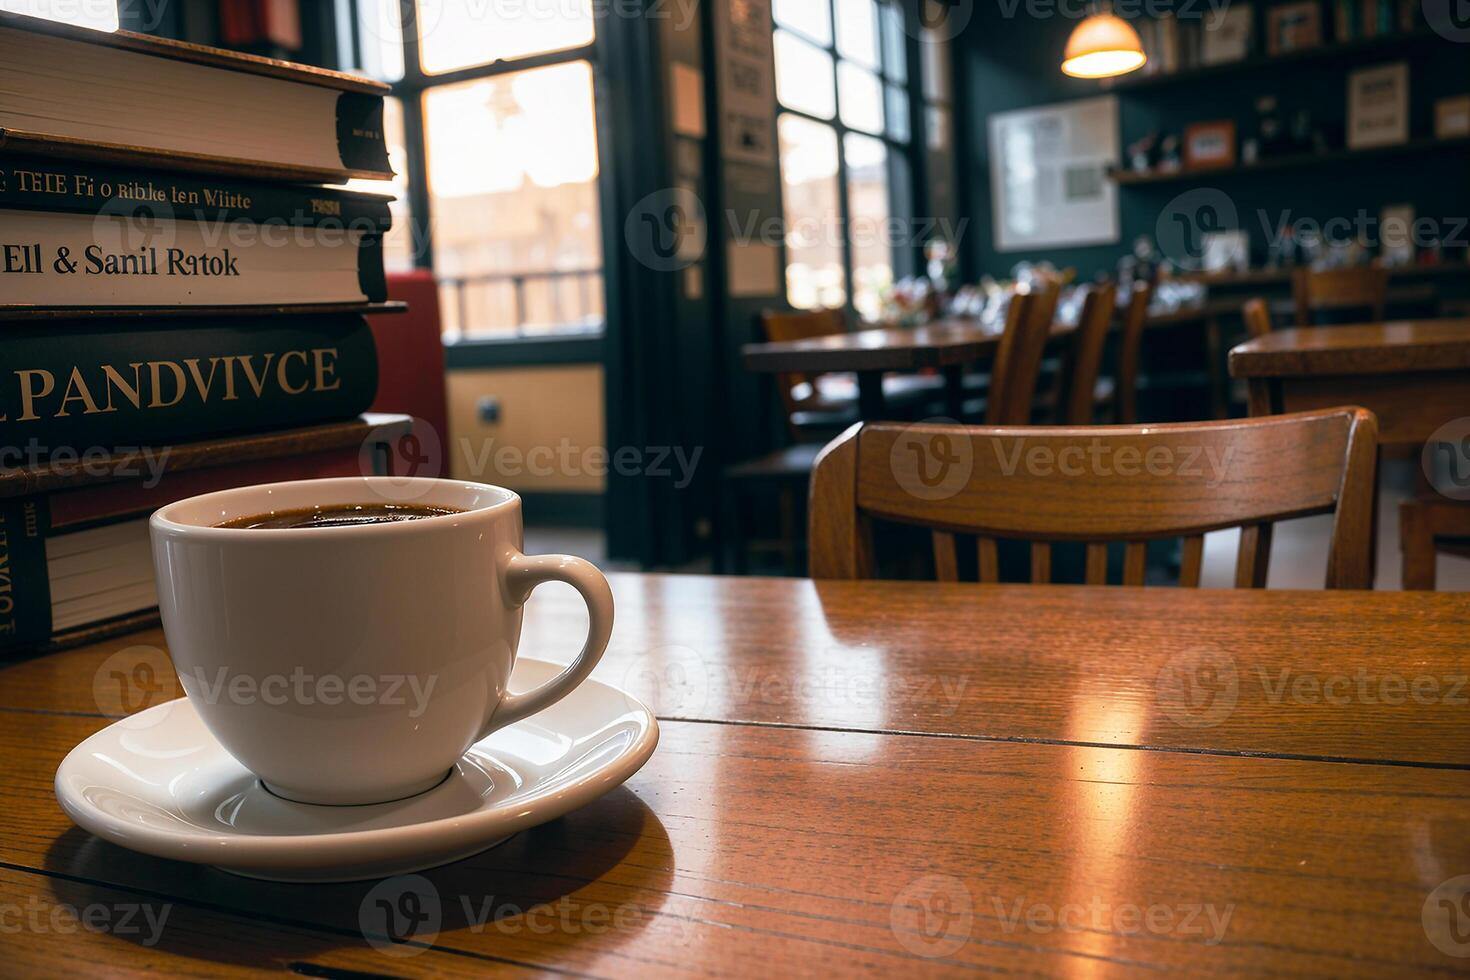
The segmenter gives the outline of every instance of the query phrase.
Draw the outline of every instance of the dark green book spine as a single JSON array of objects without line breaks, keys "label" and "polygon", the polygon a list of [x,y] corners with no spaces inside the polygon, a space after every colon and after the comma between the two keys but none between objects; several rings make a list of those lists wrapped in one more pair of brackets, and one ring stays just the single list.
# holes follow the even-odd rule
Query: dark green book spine
[{"label": "dark green book spine", "polygon": [[344,92],[339,95],[336,108],[338,150],[345,169],[380,173],[391,172],[384,131],[384,105],[382,96],[353,92]]},{"label": "dark green book spine", "polygon": [[376,394],[378,371],[375,343],[367,322],[357,315],[192,317],[110,323],[106,318],[16,325],[0,332],[0,451],[16,446],[23,459],[169,444],[270,429],[289,428],[352,418],[369,408]]},{"label": "dark green book spine", "polygon": [[51,636],[52,612],[45,543],[49,527],[45,498],[0,498],[0,651],[35,645],[46,641]]},{"label": "dark green book spine", "polygon": [[261,184],[89,162],[2,154],[0,158],[0,209],[42,210],[90,214],[147,215],[151,217],[217,223],[246,222],[347,228],[378,236],[391,226],[387,201],[371,196],[322,187]]}]

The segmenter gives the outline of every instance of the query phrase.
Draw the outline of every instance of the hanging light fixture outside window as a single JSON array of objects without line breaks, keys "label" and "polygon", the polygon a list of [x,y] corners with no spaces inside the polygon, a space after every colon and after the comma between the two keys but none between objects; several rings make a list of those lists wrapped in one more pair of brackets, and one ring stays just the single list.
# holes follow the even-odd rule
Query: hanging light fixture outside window
[{"label": "hanging light fixture outside window", "polygon": [[1067,44],[1061,69],[1065,75],[1083,78],[1101,78],[1122,75],[1142,67],[1147,60],[1138,34],[1130,24],[1113,14],[1108,6],[1104,5],[1095,8],[1072,32]]}]

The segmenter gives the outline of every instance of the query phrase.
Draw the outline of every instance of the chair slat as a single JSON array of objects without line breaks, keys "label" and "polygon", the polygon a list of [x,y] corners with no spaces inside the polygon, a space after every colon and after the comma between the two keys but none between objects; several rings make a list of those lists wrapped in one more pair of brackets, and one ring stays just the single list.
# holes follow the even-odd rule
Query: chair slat
[{"label": "chair slat", "polygon": [[993,584],[999,582],[999,568],[997,542],[994,538],[986,537],[979,537],[977,544],[977,550],[979,573],[978,577],[980,582]]},{"label": "chair slat", "polygon": [[1107,557],[1107,547],[1106,542],[1088,542],[1086,553],[1086,584],[1091,585],[1106,585]]},{"label": "chair slat", "polygon": [[1147,546],[1146,542],[1136,541],[1126,543],[1123,584],[1129,586],[1143,586],[1145,577]]},{"label": "chair slat", "polygon": [[1200,583],[1202,564],[1204,535],[1190,535],[1183,538],[1180,578],[1179,583],[1181,587],[1192,588],[1198,588]]},{"label": "chair slat", "polygon": [[944,582],[958,582],[958,570],[955,537],[951,532],[932,531],[933,554],[937,581]]},{"label": "chair slat", "polygon": [[1236,588],[1265,588],[1270,553],[1272,525],[1268,524],[1256,524],[1243,527],[1240,533],[1240,543],[1236,567],[1235,584]]},{"label": "chair slat", "polygon": [[1051,580],[1051,545],[1045,541],[1032,542],[1031,549],[1031,583],[1036,584],[1048,584]]}]

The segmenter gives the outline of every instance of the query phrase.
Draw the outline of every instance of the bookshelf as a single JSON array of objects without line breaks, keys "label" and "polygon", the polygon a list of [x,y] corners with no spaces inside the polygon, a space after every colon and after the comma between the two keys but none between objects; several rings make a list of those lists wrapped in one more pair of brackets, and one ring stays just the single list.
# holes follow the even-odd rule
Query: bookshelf
[{"label": "bookshelf", "polygon": [[1104,82],[1103,90],[1123,93],[1137,90],[1182,85],[1239,74],[1249,74],[1281,66],[1300,66],[1316,62],[1351,61],[1361,58],[1395,54],[1437,41],[1444,43],[1445,39],[1431,30],[1426,29],[1357,39],[1345,42],[1325,42],[1319,45],[1273,55],[1258,54],[1234,61],[1189,67],[1173,72],[1143,75],[1136,73]]},{"label": "bookshelf", "polygon": [[1265,158],[1252,163],[1239,163],[1224,167],[1143,172],[1119,170],[1109,175],[1117,185],[1160,184],[1205,181],[1235,175],[1322,166],[1371,158],[1438,150],[1470,147],[1470,136],[1450,139],[1423,139],[1385,146],[1361,148],[1339,148],[1320,153],[1291,154]]}]

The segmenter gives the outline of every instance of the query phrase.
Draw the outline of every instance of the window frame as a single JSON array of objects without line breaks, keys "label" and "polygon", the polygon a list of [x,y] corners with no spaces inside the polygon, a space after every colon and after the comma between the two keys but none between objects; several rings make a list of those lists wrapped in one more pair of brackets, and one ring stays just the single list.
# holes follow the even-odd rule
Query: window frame
[{"label": "window frame", "polygon": [[[831,120],[786,105],[776,98],[777,127],[782,115],[790,114],[835,131],[838,149],[838,224],[842,231],[842,261],[845,289],[844,311],[856,316],[850,184],[846,147],[848,134],[880,140],[886,146],[890,220],[903,220],[914,228],[929,199],[924,148],[928,139],[924,79],[917,20],[910,16],[909,4],[894,0],[873,0],[875,8],[888,7],[898,12],[904,61],[902,78],[896,78],[888,59],[887,21],[881,9],[876,9],[878,68],[874,68],[839,52],[838,0],[804,0],[827,4],[832,39],[829,44],[773,19],[773,31],[785,32],[831,57],[836,110]],[[841,67],[844,61],[878,76],[884,123],[878,134],[846,125],[842,118]],[[911,241],[904,245],[894,244],[890,255],[895,281],[922,268],[923,242]],[[904,91],[908,112],[906,141],[892,135],[887,94],[890,86]],[[782,242],[783,275],[790,261]],[[784,180],[779,181],[784,216]],[[788,305],[790,301],[789,282],[783,288]],[[899,165],[907,172],[898,174]]]},{"label": "window frame", "polygon": [[[471,65],[439,73],[424,73],[420,57],[422,44],[418,29],[417,0],[397,0],[403,55],[403,78],[388,82],[390,94],[402,104],[407,171],[408,205],[414,268],[434,273],[432,202],[428,179],[428,153],[425,130],[424,96],[431,90],[443,86],[518,73],[534,69],[579,62],[587,63],[591,73],[599,167],[599,216],[605,230],[609,216],[602,158],[605,152],[600,90],[605,60],[603,33],[595,23],[593,41],[576,47]],[[606,310],[601,327],[594,329],[527,333],[521,323],[508,335],[466,336],[462,323],[459,337],[444,341],[447,347],[480,344],[499,346],[514,343],[536,343],[555,338],[586,339],[600,346],[606,327]],[[350,56],[354,65],[363,64],[359,0],[347,0],[349,6]],[[578,270],[574,275],[599,275],[605,292],[609,258],[604,254],[597,269]],[[436,274],[436,287],[442,283]],[[395,0],[377,0],[389,4]]]}]

